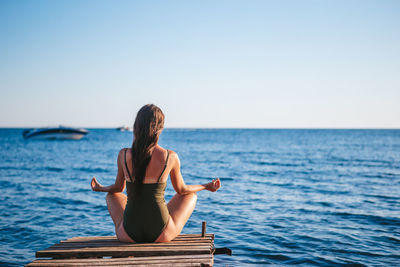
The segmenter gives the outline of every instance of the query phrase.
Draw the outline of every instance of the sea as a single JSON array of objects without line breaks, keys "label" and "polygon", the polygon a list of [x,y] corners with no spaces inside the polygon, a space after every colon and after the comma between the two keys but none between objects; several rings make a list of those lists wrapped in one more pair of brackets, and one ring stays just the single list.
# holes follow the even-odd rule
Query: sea
[{"label": "sea", "polygon": [[[160,138],[160,145],[178,153],[181,161],[181,170],[186,184],[205,184],[218,176],[223,184],[218,192],[199,191],[197,206],[182,233],[201,233],[201,221],[207,221],[207,233],[215,233],[215,246],[231,248],[233,255],[215,255],[215,266],[256,266],[267,264],[278,266],[296,265],[315,266],[400,266],[400,130],[302,129],[184,129],[166,128]],[[132,132],[119,132],[114,129],[89,129],[89,134],[79,141],[35,140],[24,140],[22,136],[23,129],[8,129],[2,128],[0,135],[0,266],[22,266],[35,259],[35,251],[44,249],[61,240],[77,236],[114,235],[114,227],[107,210],[104,193],[91,191],[90,180],[94,176],[104,185],[112,184],[115,180],[117,169],[117,157],[119,150],[132,145]],[[176,193],[169,181],[165,194],[167,201]]]}]

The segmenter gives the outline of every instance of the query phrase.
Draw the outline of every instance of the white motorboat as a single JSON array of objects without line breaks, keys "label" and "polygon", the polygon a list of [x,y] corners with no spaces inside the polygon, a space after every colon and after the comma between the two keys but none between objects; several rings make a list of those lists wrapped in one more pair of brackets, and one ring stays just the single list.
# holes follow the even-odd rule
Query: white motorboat
[{"label": "white motorboat", "polygon": [[126,126],[122,126],[115,129],[118,129],[116,130],[123,131],[128,131],[132,132],[133,131],[133,127]]},{"label": "white motorboat", "polygon": [[60,126],[58,127],[36,128],[32,129],[28,129],[23,132],[23,137],[26,139],[63,139],[78,140],[85,136],[88,132],[88,130],[81,128],[75,128]]}]

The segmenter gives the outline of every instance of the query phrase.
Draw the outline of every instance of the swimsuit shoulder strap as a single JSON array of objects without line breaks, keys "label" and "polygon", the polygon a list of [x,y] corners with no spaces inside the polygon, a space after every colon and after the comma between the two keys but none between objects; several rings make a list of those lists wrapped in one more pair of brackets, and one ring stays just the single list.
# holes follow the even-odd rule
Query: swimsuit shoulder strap
[{"label": "swimsuit shoulder strap", "polygon": [[167,166],[168,161],[169,157],[169,151],[167,148],[167,156],[165,164],[163,169],[157,181],[158,184],[160,180],[160,179],[162,176]]},{"label": "swimsuit shoulder strap", "polygon": [[128,149],[129,148],[125,148],[124,153],[124,157],[125,167],[129,177],[131,181],[132,182],[133,182],[132,179],[132,177],[130,173],[127,165],[126,156],[126,152]]}]

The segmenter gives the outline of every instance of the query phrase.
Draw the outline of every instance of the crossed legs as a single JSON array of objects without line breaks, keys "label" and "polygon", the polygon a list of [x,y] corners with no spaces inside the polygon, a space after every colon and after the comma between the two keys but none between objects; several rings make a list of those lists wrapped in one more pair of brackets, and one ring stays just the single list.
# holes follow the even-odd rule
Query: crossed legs
[{"label": "crossed legs", "polygon": [[196,193],[192,193],[184,195],[175,194],[173,198],[169,202],[167,205],[169,211],[170,217],[167,225],[164,230],[155,242],[166,242],[170,241],[179,235],[192,213],[195,207],[197,201],[197,197]]},{"label": "crossed legs", "polygon": [[127,196],[125,194],[121,193],[108,193],[106,196],[106,201],[108,209],[108,210],[113,221],[115,226],[115,232],[118,239],[123,242],[134,242],[129,236],[126,232],[123,226],[123,216],[127,200]]},{"label": "crossed legs", "polygon": [[[194,192],[186,195],[181,195],[177,194],[171,199],[167,205],[170,216],[169,220],[164,230],[160,235],[155,242],[167,242],[173,239],[178,235],[179,235],[194,209],[197,201],[197,196]],[[115,231],[118,239],[123,242],[134,242],[126,232],[123,226],[123,215],[127,200],[126,194],[120,193],[107,193],[106,200],[108,209],[115,226]]]}]

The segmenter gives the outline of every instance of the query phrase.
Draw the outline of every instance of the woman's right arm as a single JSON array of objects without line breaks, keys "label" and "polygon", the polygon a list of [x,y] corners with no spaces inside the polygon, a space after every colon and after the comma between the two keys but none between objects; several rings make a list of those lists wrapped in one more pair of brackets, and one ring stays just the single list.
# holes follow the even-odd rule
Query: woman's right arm
[{"label": "woman's right arm", "polygon": [[206,184],[200,185],[186,185],[181,174],[180,167],[180,161],[178,155],[174,152],[170,152],[172,153],[170,157],[171,157],[172,166],[170,174],[172,184],[176,192],[181,195],[198,192],[202,190],[208,190],[212,192],[214,192],[218,190],[221,186],[221,182],[220,182],[219,178],[216,179]]},{"label": "woman's right arm", "polygon": [[110,193],[123,192],[126,182],[124,176],[122,162],[124,156],[123,151],[125,150],[120,150],[119,155],[118,153],[117,164],[118,170],[116,178],[115,183],[109,186],[104,186],[99,183],[95,177],[92,178],[91,183],[91,187],[93,191],[100,192],[108,192]]}]

